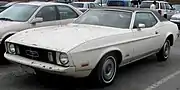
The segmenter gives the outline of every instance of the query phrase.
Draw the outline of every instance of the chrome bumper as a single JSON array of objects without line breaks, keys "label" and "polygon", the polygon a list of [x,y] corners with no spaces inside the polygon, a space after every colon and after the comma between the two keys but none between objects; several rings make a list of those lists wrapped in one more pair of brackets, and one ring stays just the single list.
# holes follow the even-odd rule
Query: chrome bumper
[{"label": "chrome bumper", "polygon": [[76,72],[75,67],[64,67],[56,65],[43,62],[37,61],[30,59],[26,58],[16,55],[9,54],[5,53],[4,56],[4,57],[10,61],[14,62],[30,67],[39,69],[46,72],[58,74],[67,76],[78,77],[85,77],[89,75],[90,71],[77,71]]}]

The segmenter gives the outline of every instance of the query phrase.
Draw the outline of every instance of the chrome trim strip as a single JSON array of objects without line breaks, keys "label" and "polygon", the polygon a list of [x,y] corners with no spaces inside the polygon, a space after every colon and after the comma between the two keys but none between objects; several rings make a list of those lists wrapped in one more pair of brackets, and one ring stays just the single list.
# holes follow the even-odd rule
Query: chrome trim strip
[{"label": "chrome trim strip", "polygon": [[130,43],[143,40],[151,38],[154,38],[160,36],[160,34],[154,34],[156,35],[144,36],[146,37],[137,38],[129,40],[124,40],[126,41],[112,43],[104,45],[98,46],[100,47],[89,48],[85,50],[84,50],[81,52],[85,51],[89,51],[99,49],[106,47],[113,46],[117,45]]},{"label": "chrome trim strip", "polygon": [[160,49],[158,49],[151,51],[137,56],[136,56],[129,59],[124,60],[125,62],[128,61],[130,62],[120,64],[119,67],[129,64],[142,59],[152,55],[158,52]]}]

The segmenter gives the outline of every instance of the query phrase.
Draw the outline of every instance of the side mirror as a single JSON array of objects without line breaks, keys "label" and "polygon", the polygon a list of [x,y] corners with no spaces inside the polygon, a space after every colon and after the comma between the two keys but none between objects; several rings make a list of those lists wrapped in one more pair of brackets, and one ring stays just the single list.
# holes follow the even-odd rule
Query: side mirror
[{"label": "side mirror", "polygon": [[145,24],[138,24],[138,28],[145,28]]},{"label": "side mirror", "polygon": [[33,24],[39,23],[43,21],[43,18],[37,17],[39,18],[35,18],[30,22]]}]

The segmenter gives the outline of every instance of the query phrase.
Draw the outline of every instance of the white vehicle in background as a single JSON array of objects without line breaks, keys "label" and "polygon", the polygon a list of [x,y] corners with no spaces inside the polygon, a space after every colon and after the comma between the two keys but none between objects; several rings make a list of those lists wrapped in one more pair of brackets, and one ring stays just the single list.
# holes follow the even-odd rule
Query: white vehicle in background
[{"label": "white vehicle in background", "polygon": [[171,46],[173,46],[177,38],[179,33],[177,25],[169,21],[161,16],[158,12],[145,9],[112,7],[111,8],[107,8],[91,9],[82,15],[73,23],[63,27],[55,26],[44,27],[22,31],[12,36],[5,41],[6,49],[5,58],[13,62],[21,64],[21,65],[30,67],[35,71],[37,76],[40,75],[40,78],[46,75],[40,73],[45,72],[52,73],[60,75],[69,76],[78,78],[81,77],[91,77],[91,83],[99,84],[103,86],[111,84],[115,79],[117,68],[124,65],[128,64],[146,57],[156,54],[158,61],[165,61],[169,58]]},{"label": "white vehicle in background", "polygon": [[[14,34],[17,32],[27,29],[32,28],[48,26],[64,24],[67,24],[73,22],[75,18],[76,18],[83,13],[71,5],[66,4],[49,2],[28,2],[26,3],[19,3],[12,6],[0,13],[0,52],[1,52],[0,54],[1,58],[2,58],[5,51],[4,44],[5,39]],[[0,62],[1,64],[1,60]]]},{"label": "white vehicle in background", "polygon": [[[162,1],[156,1],[156,9],[161,15],[162,16],[163,16],[169,20],[170,20],[171,16],[175,14],[176,12],[176,11],[168,2]],[[154,1],[153,0],[151,1],[142,1],[140,7],[141,8],[150,8],[151,4],[152,5]]]},{"label": "white vehicle in background", "polygon": [[79,9],[80,11],[84,12],[89,9],[92,8],[97,8],[102,7],[100,5],[94,2],[75,2],[71,3],[71,5]]}]

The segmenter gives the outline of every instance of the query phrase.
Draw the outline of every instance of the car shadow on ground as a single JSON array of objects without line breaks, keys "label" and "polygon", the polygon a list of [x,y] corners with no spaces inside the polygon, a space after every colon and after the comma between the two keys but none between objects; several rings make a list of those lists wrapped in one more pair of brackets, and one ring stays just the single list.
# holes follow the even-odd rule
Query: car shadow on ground
[{"label": "car shadow on ground", "polygon": [[[29,84],[29,81],[33,82],[33,84],[35,84],[38,88],[38,86],[42,87],[42,86],[47,89],[48,87],[49,89],[47,90],[79,90],[96,89],[104,89],[93,84],[95,82],[89,82],[84,78],[78,79],[67,77],[52,75],[54,76],[50,76],[43,80],[39,80],[35,75],[31,74],[28,78],[25,78],[28,80],[24,80],[23,84]],[[151,66],[155,64],[161,67],[162,66],[163,68],[163,64],[158,62],[159,61],[157,61],[155,56],[151,56],[153,57],[150,57],[143,59],[140,60],[130,64],[122,67],[118,70],[115,82],[110,86],[116,85],[122,82],[118,82],[121,81],[123,77],[128,75],[130,74],[134,75],[132,74],[137,74],[137,71],[141,70],[142,72],[143,70],[144,69],[147,69],[145,67]],[[126,78],[128,77],[124,77]],[[144,70],[145,71],[147,70]],[[119,83],[116,83],[117,82]]]}]

